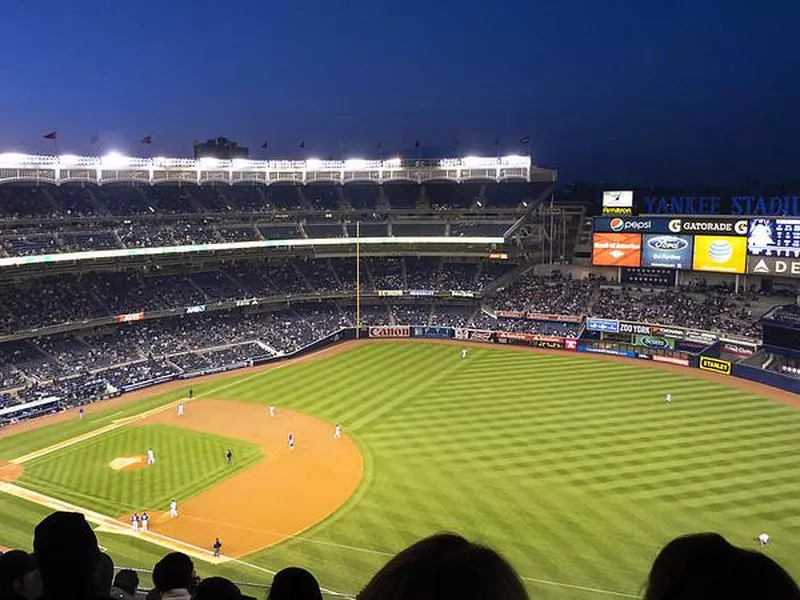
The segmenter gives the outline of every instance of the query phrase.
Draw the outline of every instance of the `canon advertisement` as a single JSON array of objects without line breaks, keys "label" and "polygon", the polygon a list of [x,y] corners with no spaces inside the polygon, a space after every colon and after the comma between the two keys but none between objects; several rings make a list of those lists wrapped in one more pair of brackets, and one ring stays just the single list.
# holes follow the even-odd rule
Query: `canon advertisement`
[{"label": "canon advertisement", "polygon": [[679,269],[692,269],[692,263],[693,242],[692,236],[667,234],[647,234],[643,236],[642,255],[642,267],[665,267]]},{"label": "canon advertisement", "polygon": [[411,328],[408,326],[392,326],[394,327],[386,326],[369,327],[369,338],[407,338],[411,336]]}]

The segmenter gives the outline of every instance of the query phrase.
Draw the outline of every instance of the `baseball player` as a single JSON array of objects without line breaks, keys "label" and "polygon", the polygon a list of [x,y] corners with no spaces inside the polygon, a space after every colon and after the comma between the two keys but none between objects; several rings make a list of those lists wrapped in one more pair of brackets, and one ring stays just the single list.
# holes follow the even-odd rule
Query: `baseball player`
[{"label": "baseball player", "polygon": [[174,518],[178,517],[177,501],[173,498],[170,503],[170,518]]},{"label": "baseball player", "polygon": [[218,537],[216,537],[213,546],[213,556],[215,557],[219,557],[221,552],[222,544]]},{"label": "baseball player", "polygon": [[150,466],[155,464],[155,457],[153,449],[148,449],[147,452],[147,465]]},{"label": "baseball player", "polygon": [[178,416],[183,416],[184,414],[184,405],[182,402],[178,404],[177,411]]},{"label": "baseball player", "polygon": [[463,348],[461,351],[461,358],[463,359],[467,358],[468,352],[466,348]]},{"label": "baseball player", "polygon": [[82,419],[84,418],[85,414],[85,410],[82,406],[79,410],[79,418]]},{"label": "baseball player", "polygon": [[149,517],[146,512],[143,512],[140,517],[140,520],[141,530],[147,533],[148,529]]},{"label": "baseball player", "polygon": [[758,543],[762,546],[764,546],[768,544],[770,540],[770,536],[766,533],[762,533],[757,536]]},{"label": "baseball player", "polygon": [[193,389],[194,388],[189,388],[188,394],[188,398],[189,400],[193,399],[194,394]]},{"label": "baseball player", "polygon": [[228,448],[225,453],[226,459],[226,466],[229,467],[232,465],[233,457],[232,449]]},{"label": "baseball player", "polygon": [[293,450],[294,446],[294,437],[293,433],[290,432],[288,435],[288,446],[290,450]]},{"label": "baseball player", "polygon": [[269,405],[268,410],[269,408],[269,413],[270,417],[274,417],[275,415],[275,406],[271,405]]},{"label": "baseball player", "polygon": [[667,404],[671,404],[672,398],[671,393],[667,393],[666,396],[666,402]]},{"label": "baseball player", "polygon": [[342,437],[342,428],[340,424],[336,424],[335,426],[334,437],[335,438],[337,439]]},{"label": "baseball player", "polygon": [[139,528],[140,519],[136,512],[134,512],[131,516],[130,521],[131,519],[131,526],[134,533],[138,532]]}]

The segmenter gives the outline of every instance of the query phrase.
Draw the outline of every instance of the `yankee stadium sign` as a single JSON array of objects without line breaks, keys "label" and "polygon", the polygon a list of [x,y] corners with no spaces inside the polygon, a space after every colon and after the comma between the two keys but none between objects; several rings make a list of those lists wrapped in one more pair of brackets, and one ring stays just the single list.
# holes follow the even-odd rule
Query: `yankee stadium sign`
[{"label": "yankee stadium sign", "polygon": [[669,195],[637,194],[635,205],[635,214],[662,214],[760,216],[800,216],[800,193],[793,193],[786,195],[760,195],[738,194],[712,195]]}]

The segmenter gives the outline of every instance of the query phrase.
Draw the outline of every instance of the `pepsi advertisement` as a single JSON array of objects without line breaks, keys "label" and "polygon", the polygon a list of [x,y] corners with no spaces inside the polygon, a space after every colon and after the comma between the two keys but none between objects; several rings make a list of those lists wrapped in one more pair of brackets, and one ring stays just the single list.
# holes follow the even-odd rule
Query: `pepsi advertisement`
[{"label": "pepsi advertisement", "polygon": [[688,235],[658,234],[645,234],[643,238],[642,251],[642,267],[664,267],[678,269],[692,269],[693,248],[692,237]]},{"label": "pepsi advertisement", "polygon": [[661,217],[656,218],[648,217],[596,217],[594,220],[594,231],[597,233],[669,233],[668,223],[669,219]]}]

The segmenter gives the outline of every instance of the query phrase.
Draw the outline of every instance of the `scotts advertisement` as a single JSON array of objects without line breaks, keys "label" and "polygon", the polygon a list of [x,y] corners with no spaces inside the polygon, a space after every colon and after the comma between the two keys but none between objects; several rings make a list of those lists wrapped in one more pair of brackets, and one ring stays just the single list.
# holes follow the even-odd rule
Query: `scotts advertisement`
[{"label": "scotts advertisement", "polygon": [[454,338],[458,340],[482,342],[493,342],[493,332],[489,331],[460,328],[454,328]]},{"label": "scotts advertisement", "polygon": [[594,220],[594,233],[669,233],[668,225],[669,219],[662,217],[653,218],[651,217],[630,217],[623,216],[619,217],[596,217]]},{"label": "scotts advertisement", "polygon": [[563,349],[565,340],[561,337],[544,335],[515,332],[496,332],[497,341],[501,343],[513,343],[526,344],[534,347],[552,349]]},{"label": "scotts advertisement", "polygon": [[697,235],[694,239],[694,247],[693,270],[698,271],[704,271],[741,274],[745,273],[747,254],[747,237],[738,237],[723,235]]},{"label": "scotts advertisement", "polygon": [[411,336],[411,328],[408,326],[387,326],[379,327],[369,327],[369,336],[372,338],[405,338]]},{"label": "scotts advertisement", "polygon": [[644,347],[656,351],[672,350],[675,346],[675,341],[673,338],[651,335],[643,335],[639,334],[634,337],[633,345]]},{"label": "scotts advertisement", "polygon": [[699,368],[702,370],[730,376],[732,362],[726,360],[704,356],[700,356]]},{"label": "scotts advertisement", "polygon": [[744,219],[728,218],[709,218],[705,219],[701,218],[675,218],[668,221],[668,232],[675,234],[717,235],[734,236],[747,236],[748,232],[748,220]]},{"label": "scotts advertisement", "polygon": [[595,233],[593,237],[592,264],[596,266],[635,267],[640,266],[642,249],[642,236],[637,233]]},{"label": "scotts advertisement", "polygon": [[784,277],[800,277],[800,258],[777,257],[763,256],[748,256],[748,263],[747,272],[751,274]]},{"label": "scotts advertisement", "polygon": [[643,236],[642,255],[642,267],[666,267],[680,269],[692,269],[692,236],[684,235],[660,234],[648,234]]}]

